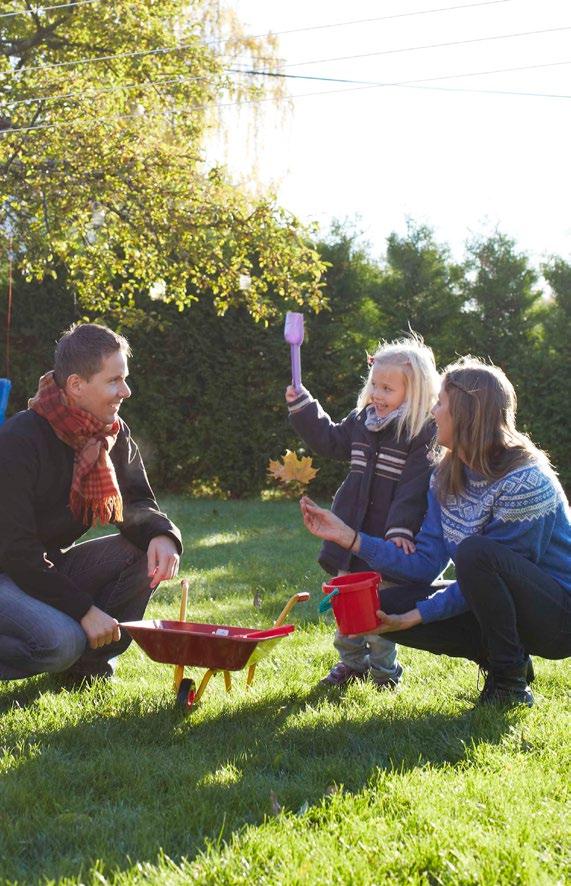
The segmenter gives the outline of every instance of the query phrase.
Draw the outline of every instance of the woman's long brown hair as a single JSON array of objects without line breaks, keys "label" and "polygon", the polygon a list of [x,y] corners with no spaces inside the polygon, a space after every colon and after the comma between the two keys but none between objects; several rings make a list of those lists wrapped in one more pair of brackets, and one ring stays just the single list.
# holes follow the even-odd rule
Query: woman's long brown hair
[{"label": "woman's long brown hair", "polygon": [[444,388],[449,398],[449,409],[452,422],[452,447],[445,450],[437,466],[436,477],[438,496],[442,502],[447,496],[460,494],[464,488],[464,463],[490,480],[498,479],[518,467],[539,461],[543,464],[550,464],[547,455],[537,448],[529,437],[517,430],[515,424],[517,401],[514,389],[504,372],[498,367],[486,364],[476,358],[467,356],[446,368],[443,377]]}]

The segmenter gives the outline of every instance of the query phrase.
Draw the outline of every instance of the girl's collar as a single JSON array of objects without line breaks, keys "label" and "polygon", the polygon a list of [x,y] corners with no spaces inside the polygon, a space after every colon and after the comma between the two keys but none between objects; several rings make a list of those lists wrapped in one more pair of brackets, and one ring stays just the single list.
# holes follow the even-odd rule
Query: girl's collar
[{"label": "girl's collar", "polygon": [[384,417],[377,416],[374,405],[370,404],[365,407],[365,425],[368,430],[375,432],[381,430],[394,421],[406,414],[407,403],[405,402]]}]

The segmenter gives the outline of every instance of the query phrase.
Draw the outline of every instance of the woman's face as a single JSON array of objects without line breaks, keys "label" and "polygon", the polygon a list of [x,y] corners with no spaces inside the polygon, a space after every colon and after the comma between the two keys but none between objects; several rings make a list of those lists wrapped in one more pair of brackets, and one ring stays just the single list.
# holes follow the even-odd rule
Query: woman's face
[{"label": "woman's face", "polygon": [[440,389],[438,399],[431,411],[437,426],[437,442],[448,449],[452,449],[453,437],[453,423],[449,408],[449,398],[443,382]]}]

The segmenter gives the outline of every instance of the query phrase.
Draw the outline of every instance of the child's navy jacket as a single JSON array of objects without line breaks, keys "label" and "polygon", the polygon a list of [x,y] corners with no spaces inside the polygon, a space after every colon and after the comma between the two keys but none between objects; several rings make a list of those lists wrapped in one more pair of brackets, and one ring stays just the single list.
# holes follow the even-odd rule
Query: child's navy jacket
[{"label": "child's navy jacket", "polygon": [[[379,431],[372,431],[365,427],[366,409],[354,410],[339,423],[335,423],[310,394],[304,390],[297,399],[288,404],[290,422],[303,441],[317,454],[350,462],[350,471],[335,495],[332,504],[332,511],[353,529],[387,539],[399,536],[413,540],[419,529],[427,509],[427,494],[431,469],[429,453],[435,434],[434,421],[429,421],[417,436],[408,441],[396,438],[396,424],[392,423]],[[332,542],[324,541],[318,559],[323,569],[334,576],[339,570],[355,570],[354,555]]]}]

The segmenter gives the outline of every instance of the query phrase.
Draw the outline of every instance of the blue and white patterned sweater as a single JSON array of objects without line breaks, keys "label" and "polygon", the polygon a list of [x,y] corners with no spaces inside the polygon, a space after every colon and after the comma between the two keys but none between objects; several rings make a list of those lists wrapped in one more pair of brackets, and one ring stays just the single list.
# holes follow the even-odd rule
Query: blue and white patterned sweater
[{"label": "blue and white patterned sweater", "polygon": [[[449,497],[444,505],[439,502],[436,494],[434,476],[431,481],[428,499],[428,511],[415,541],[416,552],[408,555],[391,543],[362,533],[359,556],[377,570],[407,581],[428,583],[434,580],[454,557],[457,546],[465,537],[480,534],[503,544],[528,559],[554,578],[571,596],[571,515],[568,502],[556,476],[547,465],[536,463],[512,471],[500,479],[491,482],[470,469],[465,468],[466,486],[462,495]],[[442,620],[467,611],[469,607],[455,581],[445,589],[437,592],[418,604],[423,622]]]}]

